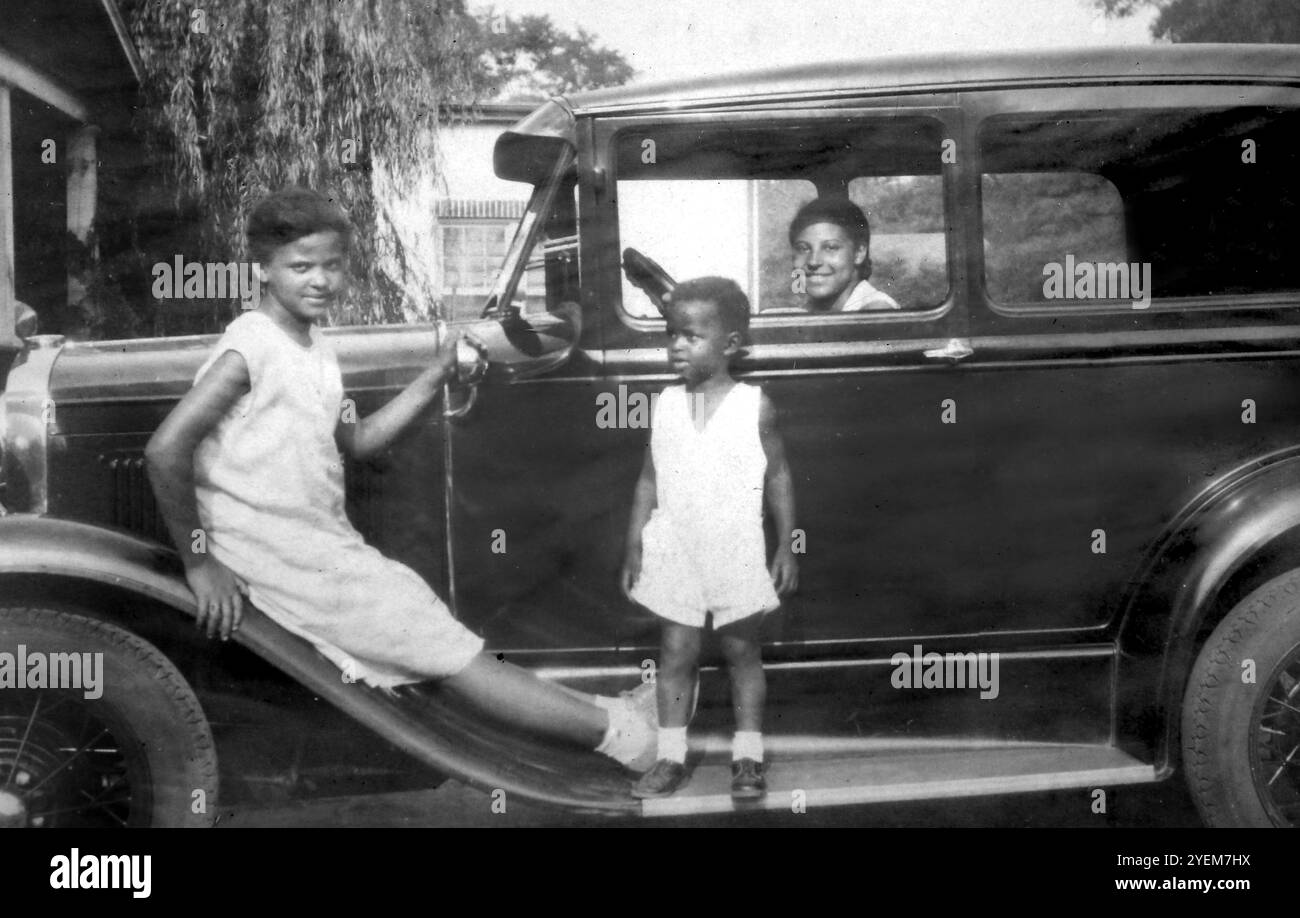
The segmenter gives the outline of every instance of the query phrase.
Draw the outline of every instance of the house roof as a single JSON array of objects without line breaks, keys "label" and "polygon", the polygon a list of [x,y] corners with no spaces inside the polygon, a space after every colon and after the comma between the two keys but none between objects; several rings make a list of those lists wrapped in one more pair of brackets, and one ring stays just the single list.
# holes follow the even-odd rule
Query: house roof
[{"label": "house roof", "polygon": [[140,59],[130,40],[121,14],[113,0],[5,0],[3,28],[0,32],[0,49],[75,96],[82,98],[99,93],[134,88],[140,78]]}]

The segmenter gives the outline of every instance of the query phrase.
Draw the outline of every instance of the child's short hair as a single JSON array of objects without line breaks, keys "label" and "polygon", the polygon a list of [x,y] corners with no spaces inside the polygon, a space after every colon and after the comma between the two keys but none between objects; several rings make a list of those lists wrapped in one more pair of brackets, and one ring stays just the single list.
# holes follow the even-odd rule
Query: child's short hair
[{"label": "child's short hair", "polygon": [[345,213],[332,199],[314,190],[302,187],[288,187],[266,196],[255,206],[248,219],[246,233],[250,255],[261,264],[270,261],[276,249],[303,237],[330,230],[338,232],[343,238],[345,246],[350,245],[353,228]]},{"label": "child's short hair", "polygon": [[747,342],[750,317],[750,303],[746,295],[735,281],[724,277],[708,276],[686,280],[675,285],[669,302],[678,303],[689,301],[710,302],[716,305],[720,317],[726,330],[740,332],[742,343]]}]

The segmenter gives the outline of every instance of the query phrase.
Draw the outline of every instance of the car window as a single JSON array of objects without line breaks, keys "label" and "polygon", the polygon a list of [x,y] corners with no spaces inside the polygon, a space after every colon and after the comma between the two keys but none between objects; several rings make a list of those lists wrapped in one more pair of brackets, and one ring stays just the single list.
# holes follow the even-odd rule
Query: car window
[{"label": "car window", "polygon": [[985,274],[989,297],[1000,303],[1045,301],[1043,265],[1062,259],[1062,253],[1072,254],[1076,262],[1103,263],[1128,261],[1128,251],[1124,227],[1123,202],[1117,189],[1103,176],[1087,173],[1062,171],[982,175]]},{"label": "car window", "polygon": [[1223,110],[1145,110],[1115,113],[1073,113],[995,118],[981,126],[980,137],[984,274],[987,295],[999,305],[1068,309],[1110,304],[1122,309],[1199,298],[1290,293],[1300,290],[1300,261],[1279,242],[1294,232],[1299,182],[1294,138],[1300,123],[1296,110],[1258,107]]},{"label": "car window", "polygon": [[871,284],[888,292],[900,305],[927,308],[940,305],[948,293],[942,177],[937,175],[858,177],[848,184],[849,197],[868,215],[871,229],[870,255],[873,265]]},{"label": "car window", "polygon": [[[632,248],[656,263],[676,281],[700,275],[720,275],[736,280],[749,297],[758,322],[769,316],[800,314],[812,318],[789,238],[791,221],[802,206],[821,196],[847,197],[863,210],[870,226],[871,284],[895,300],[902,311],[928,309],[942,304],[948,293],[940,125],[935,120],[911,115],[760,127],[651,127],[622,131],[616,138],[619,249]],[[621,288],[623,313],[634,318],[659,318],[656,303],[624,275]],[[838,319],[852,319],[856,314],[841,313]]]}]

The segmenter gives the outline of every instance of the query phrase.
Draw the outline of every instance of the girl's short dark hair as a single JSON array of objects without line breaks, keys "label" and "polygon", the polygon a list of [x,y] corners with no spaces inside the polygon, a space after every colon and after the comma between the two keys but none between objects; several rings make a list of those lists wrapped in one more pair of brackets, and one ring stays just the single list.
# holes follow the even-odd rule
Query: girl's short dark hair
[{"label": "girl's short dark hair", "polygon": [[739,332],[743,341],[747,339],[750,319],[750,303],[746,295],[735,281],[724,277],[708,276],[678,282],[671,293],[670,303],[680,303],[690,301],[715,303],[724,327],[727,331]]},{"label": "girl's short dark hair", "polygon": [[353,228],[345,213],[333,199],[311,189],[300,187],[288,187],[275,192],[262,199],[253,209],[248,219],[246,233],[250,255],[261,264],[270,261],[276,249],[309,235],[330,230],[340,233],[346,246],[350,246]]},{"label": "girl's short dark hair", "polygon": [[845,196],[826,196],[814,199],[800,208],[791,222],[789,230],[789,243],[794,246],[799,234],[809,226],[821,223],[828,223],[841,227],[855,244],[865,246],[869,252],[858,270],[861,279],[867,280],[873,271],[870,256],[870,227],[865,212]]}]

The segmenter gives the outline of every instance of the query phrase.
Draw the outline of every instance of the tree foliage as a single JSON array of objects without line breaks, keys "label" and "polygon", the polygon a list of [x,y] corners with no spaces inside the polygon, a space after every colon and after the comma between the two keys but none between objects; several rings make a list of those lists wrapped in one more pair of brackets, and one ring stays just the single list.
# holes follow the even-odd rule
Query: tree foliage
[{"label": "tree foliage", "polygon": [[437,169],[438,125],[449,104],[461,112],[537,68],[536,87],[562,91],[624,80],[632,73],[617,53],[596,47],[589,33],[566,34],[544,17],[474,16],[460,0],[206,0],[128,0],[122,4],[144,66],[142,131],[165,163],[179,210],[199,215],[201,244],[208,261],[244,258],[242,232],[249,209],[267,192],[289,185],[306,185],[336,196],[356,226],[351,294],[333,320],[348,323],[389,322],[424,313],[427,303],[411,303],[405,285],[413,258],[399,231],[401,203],[415,187],[429,187]]},{"label": "tree foliage", "polygon": [[1161,40],[1183,42],[1300,43],[1300,4],[1293,0],[1094,0],[1095,5],[1110,15],[1120,17],[1130,15],[1139,10],[1155,7],[1159,11],[1151,29],[1153,36]]},{"label": "tree foliage", "polygon": [[479,38],[491,77],[497,82],[496,94],[506,96],[532,95],[543,96],[620,85],[628,81],[634,74],[633,69],[619,52],[598,44],[596,36],[579,27],[574,34],[558,28],[546,15],[526,15],[515,18],[490,9],[479,20]]},{"label": "tree foliage", "polygon": [[397,184],[415,180],[430,161],[429,139],[436,137],[440,105],[474,92],[476,64],[464,8],[418,0],[319,2],[315,0],[211,0],[202,8],[186,0],[145,0],[128,8],[133,36],[144,65],[144,127],[149,138],[165,152],[179,203],[196,203],[203,219],[203,241],[211,259],[241,258],[243,220],[254,203],[268,192],[287,185],[304,185],[334,193],[357,227],[352,302],[343,307],[362,321],[398,320],[401,316],[400,290],[380,269],[376,248],[377,208],[370,169],[378,159]]}]

